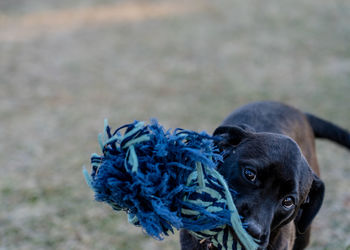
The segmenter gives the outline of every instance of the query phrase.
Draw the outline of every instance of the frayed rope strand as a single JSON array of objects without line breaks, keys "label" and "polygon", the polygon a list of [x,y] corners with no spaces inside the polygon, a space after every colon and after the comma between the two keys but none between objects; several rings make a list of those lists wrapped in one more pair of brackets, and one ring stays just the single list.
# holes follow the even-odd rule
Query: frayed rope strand
[{"label": "frayed rope strand", "polygon": [[[238,213],[233,201],[232,195],[225,180],[214,168],[222,161],[222,156],[214,144],[214,138],[208,134],[179,129],[165,131],[156,120],[152,120],[150,125],[137,121],[120,127],[112,135],[106,118],[104,125],[104,132],[99,135],[98,139],[103,155],[92,154],[91,158],[92,170],[91,176],[84,167],[83,174],[89,186],[95,193],[96,200],[109,203],[115,210],[122,210],[127,211],[130,223],[141,226],[148,234],[157,239],[173,231],[173,227],[177,229],[184,228],[191,231],[200,238],[207,238],[210,234],[210,240],[222,249],[231,250],[241,249],[240,244],[247,249],[257,249],[257,245],[243,227]],[[229,235],[224,243],[224,229]],[[235,236],[231,235],[232,231],[227,228],[232,226]],[[120,134],[122,130],[126,130],[124,134]],[[238,243],[233,239],[238,238]]]}]

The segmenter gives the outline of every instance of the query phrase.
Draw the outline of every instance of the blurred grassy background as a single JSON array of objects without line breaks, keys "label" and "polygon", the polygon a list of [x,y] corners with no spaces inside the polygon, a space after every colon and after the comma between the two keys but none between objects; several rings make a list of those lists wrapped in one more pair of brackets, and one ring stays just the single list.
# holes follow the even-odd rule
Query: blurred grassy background
[{"label": "blurred grassy background", "polygon": [[[98,152],[97,134],[103,128],[103,119],[107,117],[114,128],[135,119],[146,120],[156,116],[165,127],[180,127],[211,132],[229,112],[240,105],[252,101],[266,99],[282,101],[330,120],[346,128],[350,129],[350,2],[345,0],[279,1],[275,0],[223,1],[195,0],[159,1],[69,0],[0,0],[0,249],[179,249],[177,234],[160,243],[145,236],[140,230],[128,224],[125,215],[114,213],[108,206],[94,202],[92,193],[85,183],[81,173],[81,165],[89,165],[90,152]],[[350,245],[350,233],[349,152],[328,142],[318,142],[317,146],[322,175],[327,187],[325,203],[314,225],[311,249],[344,249]]]}]

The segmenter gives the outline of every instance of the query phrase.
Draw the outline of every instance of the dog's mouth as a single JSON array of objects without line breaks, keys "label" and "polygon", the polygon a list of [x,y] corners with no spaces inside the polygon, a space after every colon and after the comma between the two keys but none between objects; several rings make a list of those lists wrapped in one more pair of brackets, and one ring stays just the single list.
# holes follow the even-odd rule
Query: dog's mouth
[{"label": "dog's mouth", "polygon": [[256,242],[258,246],[258,250],[263,250],[267,249],[268,243],[268,241],[266,240],[260,240],[253,237],[253,238],[255,242],[255,244]]},{"label": "dog's mouth", "polygon": [[255,242],[258,246],[258,250],[262,250],[267,249],[269,241],[269,238],[261,239],[254,238],[253,236],[252,236]]},{"label": "dog's mouth", "polygon": [[258,243],[258,250],[263,250],[267,249],[268,243],[266,242],[262,242],[264,243]]},{"label": "dog's mouth", "polygon": [[217,249],[211,241],[207,239],[202,239],[200,242],[201,245],[205,245],[206,247],[206,249],[211,250],[215,250]]},{"label": "dog's mouth", "polygon": [[[256,239],[256,238],[252,236],[253,239],[258,246],[258,249],[256,250],[263,250],[267,249],[268,243],[268,241],[266,240],[262,240]],[[206,246],[206,249],[209,250],[216,250],[219,249],[215,247],[213,243],[212,243],[210,239],[202,239],[200,242],[201,245]]]},{"label": "dog's mouth", "polygon": [[[209,240],[207,239],[203,239],[201,242],[201,244],[205,244],[206,245],[206,249],[209,250],[215,250],[219,249],[215,247],[213,243]],[[258,249],[256,250],[266,250],[267,248],[267,244],[268,246],[267,242],[263,242],[257,241],[256,242],[258,245]]]}]

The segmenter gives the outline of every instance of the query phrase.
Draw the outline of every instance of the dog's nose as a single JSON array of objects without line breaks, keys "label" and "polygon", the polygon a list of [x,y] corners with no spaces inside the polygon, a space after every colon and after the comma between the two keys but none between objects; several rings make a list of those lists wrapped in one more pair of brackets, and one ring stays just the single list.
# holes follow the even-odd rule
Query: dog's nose
[{"label": "dog's nose", "polygon": [[249,221],[246,229],[249,234],[256,239],[261,240],[263,240],[264,237],[263,232],[262,226],[253,221]]}]

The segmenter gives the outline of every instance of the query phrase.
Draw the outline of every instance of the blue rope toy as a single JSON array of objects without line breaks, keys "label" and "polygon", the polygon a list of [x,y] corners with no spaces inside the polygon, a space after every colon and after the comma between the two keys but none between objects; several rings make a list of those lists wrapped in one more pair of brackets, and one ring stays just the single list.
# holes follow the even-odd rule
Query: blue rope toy
[{"label": "blue rope toy", "polygon": [[[235,192],[229,188],[225,180],[215,169],[222,160],[222,156],[214,145],[215,138],[203,132],[199,133],[178,128],[173,131],[167,131],[154,120],[148,126],[143,122],[136,121],[118,128],[113,134],[105,119],[104,132],[98,136],[103,155],[92,154],[91,159],[92,171],[91,176],[85,168],[83,172],[88,185],[95,193],[95,200],[102,202],[107,202],[114,210],[127,212],[130,223],[141,227],[151,236],[160,240],[175,228],[179,230],[183,228],[188,230],[199,239],[208,239],[216,248],[229,250],[242,249],[257,249],[257,244],[249,234],[245,231],[232,198]],[[124,134],[120,133],[125,130]]]}]

